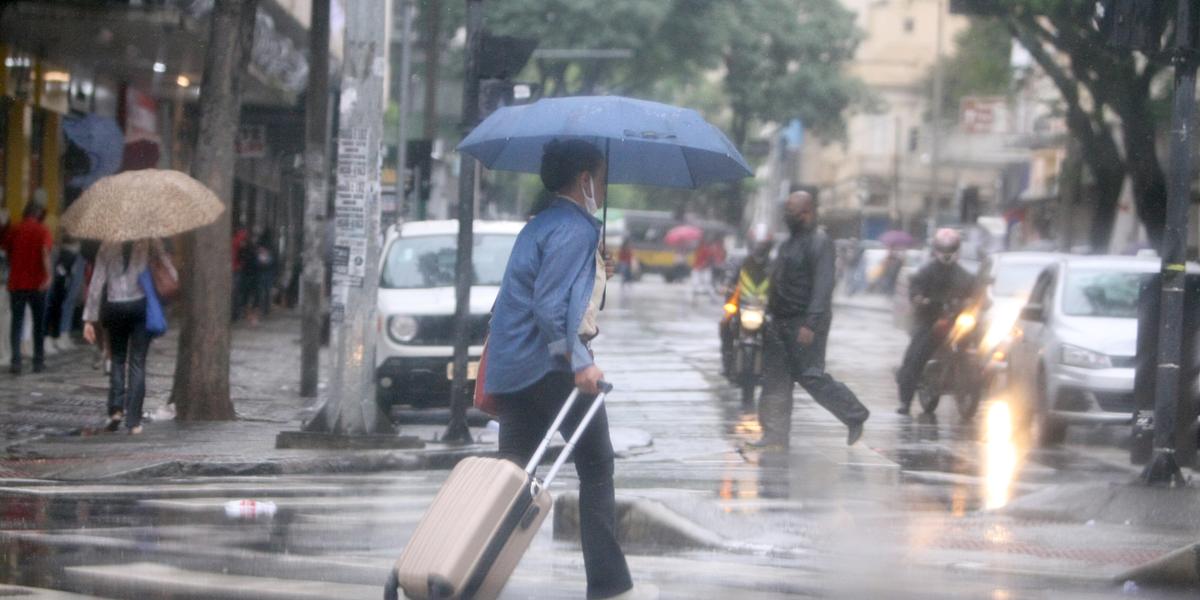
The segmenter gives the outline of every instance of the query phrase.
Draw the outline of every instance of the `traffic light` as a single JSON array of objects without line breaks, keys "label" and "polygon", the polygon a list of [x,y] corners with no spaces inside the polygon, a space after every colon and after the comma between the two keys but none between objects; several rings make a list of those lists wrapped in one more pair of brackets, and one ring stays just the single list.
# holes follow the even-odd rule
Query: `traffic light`
[{"label": "traffic light", "polygon": [[502,107],[531,102],[536,99],[540,86],[536,84],[515,82],[510,79],[521,71],[538,45],[538,39],[494,35],[484,30],[480,44],[478,75],[480,79],[479,102],[479,120],[484,119],[496,110]]}]

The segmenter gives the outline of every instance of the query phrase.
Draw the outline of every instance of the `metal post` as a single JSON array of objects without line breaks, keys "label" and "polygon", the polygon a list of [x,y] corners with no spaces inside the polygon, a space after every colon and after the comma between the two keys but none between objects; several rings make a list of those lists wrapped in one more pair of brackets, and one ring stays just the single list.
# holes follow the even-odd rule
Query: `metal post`
[{"label": "metal post", "polygon": [[931,155],[930,187],[931,193],[930,219],[936,222],[936,215],[940,208],[941,133],[940,128],[943,115],[944,77],[943,39],[944,35],[944,0],[935,0],[937,6],[936,27],[936,54],[934,70],[932,106]]},{"label": "metal post", "polygon": [[[397,179],[396,184],[396,195],[400,214],[410,217],[418,212],[407,205],[404,185],[407,157],[408,126],[410,107],[412,28],[414,15],[416,8],[412,0],[401,0],[402,22],[402,36],[401,57],[398,93],[397,159],[395,169]],[[414,189],[416,183],[414,178]]]},{"label": "metal post", "polygon": [[376,405],[374,379],[375,347],[378,323],[377,294],[380,246],[380,173],[385,73],[387,69],[387,0],[359,0],[346,4],[346,28],[337,138],[337,184],[335,202],[336,238],[334,247],[331,313],[334,359],[329,398],[308,429],[338,434],[393,433],[394,429]]},{"label": "metal post", "polygon": [[1162,252],[1162,266],[1158,356],[1155,393],[1154,438],[1154,454],[1141,476],[1147,484],[1185,484],[1175,453],[1181,390],[1180,381],[1187,234],[1185,229],[1188,219],[1192,173],[1192,134],[1197,64],[1192,53],[1191,24],[1191,2],[1178,2],[1176,18],[1175,81],[1170,148],[1170,174]]},{"label": "metal post", "polygon": [[325,267],[321,249],[325,231],[328,192],[327,157],[329,121],[329,78],[330,0],[313,0],[310,33],[310,65],[306,95],[305,154],[304,162],[305,176],[304,243],[302,259],[301,310],[301,351],[300,388],[302,397],[316,397],[318,389],[320,340],[322,325],[322,304],[325,297]]},{"label": "metal post", "polygon": [[[470,292],[473,270],[472,262],[475,192],[475,159],[460,152],[457,254],[456,269],[456,304],[454,334],[455,342],[451,391],[451,417],[442,441],[462,443],[472,442],[466,419],[466,411],[470,396],[467,375],[470,334]],[[479,113],[479,100],[478,55],[481,39],[483,17],[482,0],[466,0],[467,49],[462,112],[462,128],[467,132],[477,124]]]}]

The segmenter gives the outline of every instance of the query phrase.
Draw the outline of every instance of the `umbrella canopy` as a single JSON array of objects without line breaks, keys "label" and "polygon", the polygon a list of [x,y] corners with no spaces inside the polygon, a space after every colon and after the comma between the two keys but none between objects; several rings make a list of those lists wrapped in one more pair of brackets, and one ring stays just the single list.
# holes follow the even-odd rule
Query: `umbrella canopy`
[{"label": "umbrella canopy", "polygon": [[576,138],[590,141],[603,150],[608,158],[608,182],[614,184],[636,184],[675,188],[696,188],[709,184],[751,177],[753,173],[742,156],[724,134],[695,111],[658,103],[613,96],[541,99],[533,104],[501,108],[481,123],[459,144],[458,149],[476,158],[488,169],[539,173],[545,144],[554,139]]},{"label": "umbrella canopy", "polygon": [[703,237],[703,230],[698,227],[691,225],[679,225],[669,230],[664,237],[664,243],[670,246],[683,246],[694,245],[701,241]]},{"label": "umbrella canopy", "polygon": [[79,238],[118,242],[171,236],[207,225],[215,221],[224,209],[224,205],[211,190],[198,181],[180,171],[149,169],[127,172],[103,178],[91,186],[62,216],[61,223],[69,234]]},{"label": "umbrella canopy", "polygon": [[908,233],[901,230],[891,230],[884,233],[880,236],[879,241],[886,246],[891,247],[904,247],[913,245],[915,239]]},{"label": "umbrella canopy", "polygon": [[102,177],[116,173],[121,166],[125,142],[124,135],[120,127],[114,119],[90,114],[82,116],[70,116],[63,120],[62,127],[64,134],[69,141],[80,148],[88,156],[89,166],[88,172],[74,176],[68,183],[70,187],[85,189]]}]

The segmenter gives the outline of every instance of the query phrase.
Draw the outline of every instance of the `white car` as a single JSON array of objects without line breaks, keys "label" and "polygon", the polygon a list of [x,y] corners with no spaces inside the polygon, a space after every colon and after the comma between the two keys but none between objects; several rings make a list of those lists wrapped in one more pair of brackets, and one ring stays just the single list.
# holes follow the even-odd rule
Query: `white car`
[{"label": "white car", "polygon": [[[455,306],[455,273],[458,221],[445,220],[409,222],[388,231],[381,260],[378,306],[382,327],[376,347],[376,378],[379,404],[387,411],[393,404],[406,404],[421,407],[449,404]],[[471,291],[471,336],[469,377],[474,380],[490,316],[516,237],[525,223],[502,221],[476,221],[474,227],[474,279]]]},{"label": "white car", "polygon": [[1006,370],[1006,361],[1012,329],[1040,274],[1045,268],[1063,258],[1061,254],[1045,252],[1018,252],[998,252],[989,256],[982,268],[981,277],[986,286],[987,307],[980,320],[985,332],[982,347],[989,359],[989,368],[999,372]]},{"label": "white car", "polygon": [[1130,424],[1133,415],[1139,292],[1143,282],[1162,268],[1160,259],[1120,256],[1077,256],[1061,258],[1041,272],[1014,327],[1008,362],[1009,383],[1020,412],[1028,417],[1033,439],[1043,447],[1061,443],[1070,424]]}]

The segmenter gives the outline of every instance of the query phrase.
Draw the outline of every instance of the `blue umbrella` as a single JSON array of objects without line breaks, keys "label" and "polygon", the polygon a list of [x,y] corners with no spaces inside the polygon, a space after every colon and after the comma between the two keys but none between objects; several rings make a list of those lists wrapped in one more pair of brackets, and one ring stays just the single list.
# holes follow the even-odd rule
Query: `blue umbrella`
[{"label": "blue umbrella", "polygon": [[488,169],[539,173],[544,144],[554,139],[577,138],[592,142],[605,151],[608,162],[608,182],[615,184],[637,184],[690,189],[717,182],[732,181],[753,176],[752,171],[736,148],[719,129],[709,123],[696,111],[653,102],[613,96],[542,99],[532,104],[499,109],[481,123],[459,145],[457,149],[476,158]]},{"label": "blue umbrella", "polygon": [[62,128],[67,139],[85,152],[90,160],[90,168],[88,172],[74,177],[67,185],[84,190],[103,177],[117,173],[121,166],[125,142],[124,135],[117,122],[113,119],[92,114],[81,116],[70,116],[63,120]]}]

